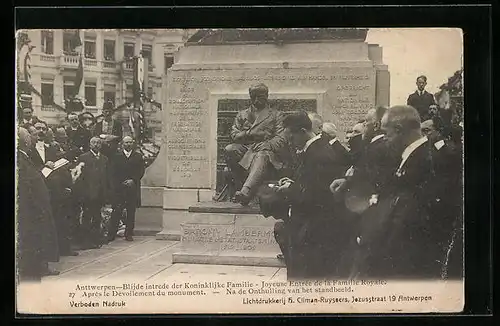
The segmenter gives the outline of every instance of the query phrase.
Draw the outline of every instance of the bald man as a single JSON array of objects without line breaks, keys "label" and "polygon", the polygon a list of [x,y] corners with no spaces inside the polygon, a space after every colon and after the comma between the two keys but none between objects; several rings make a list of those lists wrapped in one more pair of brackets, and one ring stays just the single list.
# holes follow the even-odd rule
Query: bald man
[{"label": "bald man", "polygon": [[442,178],[445,169],[437,154],[442,148],[432,143],[421,132],[421,124],[419,112],[411,106],[395,106],[388,110],[382,120],[382,128],[386,133],[386,137],[390,149],[399,154],[399,163],[391,178],[390,182],[384,186],[370,203],[370,207],[363,213],[357,238],[360,256],[357,256],[357,277],[374,277],[416,279],[440,279],[447,248],[452,234],[453,214],[447,214],[446,203],[442,194],[446,193],[447,183],[446,178]]},{"label": "bald man", "polygon": [[104,242],[101,226],[101,209],[110,199],[110,185],[109,174],[110,168],[107,157],[101,153],[102,140],[97,137],[90,138],[90,150],[80,156],[77,160],[77,164],[84,163],[82,174],[77,186],[80,199],[82,203],[83,215],[80,238],[82,249],[86,249],[99,248]]},{"label": "bald man", "polygon": [[113,203],[113,211],[108,232],[107,240],[112,241],[115,239],[119,223],[123,210],[126,209],[126,217],[124,223],[126,225],[125,236],[125,241],[133,241],[133,233],[135,225],[135,216],[136,208],[141,206],[141,180],[145,171],[145,164],[142,155],[135,150],[135,144],[133,139],[129,136],[125,136],[122,140],[122,149],[115,154],[111,161],[111,178],[114,191],[112,205]]}]

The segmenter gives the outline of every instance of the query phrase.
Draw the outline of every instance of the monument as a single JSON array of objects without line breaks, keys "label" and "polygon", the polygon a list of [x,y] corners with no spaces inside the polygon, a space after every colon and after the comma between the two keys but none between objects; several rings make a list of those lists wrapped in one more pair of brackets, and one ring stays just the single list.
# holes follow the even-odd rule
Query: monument
[{"label": "monument", "polygon": [[164,106],[164,129],[166,133],[166,146],[163,152],[166,157],[166,186],[163,193],[163,230],[156,237],[160,239],[181,239],[183,251],[173,256],[174,262],[265,265],[278,266],[282,263],[275,258],[279,250],[272,233],[274,221],[259,215],[258,209],[231,203],[214,203],[212,199],[217,189],[221,187],[220,173],[225,167],[222,151],[229,140],[229,130],[237,111],[249,106],[249,86],[264,82],[269,88],[269,103],[279,110],[290,111],[302,109],[319,113],[327,121],[334,122],[339,130],[339,137],[342,141],[347,130],[371,108],[381,105],[388,106],[390,77],[388,67],[382,63],[382,47],[365,42],[368,29],[307,29],[235,29],[199,30],[178,53],[177,61],[167,72],[167,102]]}]

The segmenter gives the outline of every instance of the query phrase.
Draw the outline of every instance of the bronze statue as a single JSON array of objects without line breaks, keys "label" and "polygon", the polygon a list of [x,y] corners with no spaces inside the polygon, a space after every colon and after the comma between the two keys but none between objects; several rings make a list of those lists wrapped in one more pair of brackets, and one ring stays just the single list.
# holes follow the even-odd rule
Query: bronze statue
[{"label": "bronze statue", "polygon": [[279,111],[270,107],[268,103],[268,87],[262,83],[249,88],[249,92],[251,103],[250,107],[237,113],[230,134],[233,143],[229,144],[225,149],[226,160],[235,182],[236,191],[234,199],[243,205],[248,205],[254,196],[257,189],[266,178],[273,178],[285,165],[281,153],[286,143],[283,133],[282,117]]}]

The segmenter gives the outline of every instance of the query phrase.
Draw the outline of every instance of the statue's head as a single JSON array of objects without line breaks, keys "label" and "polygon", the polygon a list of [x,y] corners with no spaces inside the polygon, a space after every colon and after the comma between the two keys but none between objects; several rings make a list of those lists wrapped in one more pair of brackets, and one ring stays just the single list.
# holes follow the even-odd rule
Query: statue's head
[{"label": "statue's head", "polygon": [[249,92],[250,98],[252,105],[256,107],[258,109],[262,109],[267,106],[268,96],[269,90],[268,88],[265,84],[261,83],[260,84],[254,85],[249,88]]}]

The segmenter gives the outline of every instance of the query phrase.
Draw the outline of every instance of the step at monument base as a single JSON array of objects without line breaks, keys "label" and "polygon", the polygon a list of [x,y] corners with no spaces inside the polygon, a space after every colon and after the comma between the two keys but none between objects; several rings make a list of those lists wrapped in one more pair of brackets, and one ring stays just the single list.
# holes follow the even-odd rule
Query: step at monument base
[{"label": "step at monument base", "polygon": [[203,202],[189,208],[187,219],[181,223],[180,239],[181,243],[179,251],[173,254],[173,263],[207,264],[259,266],[274,267],[284,267],[283,262],[276,257],[281,251],[274,237],[274,225],[276,221],[272,218],[265,218],[259,213],[258,206],[248,206],[244,207],[238,204],[229,202]]},{"label": "step at monument base", "polygon": [[226,265],[248,266],[269,267],[285,268],[286,267],[283,261],[277,258],[277,253],[253,252],[254,253],[230,252],[207,252],[190,250],[185,252],[178,252],[173,254],[172,259],[172,263],[195,264]]}]

